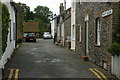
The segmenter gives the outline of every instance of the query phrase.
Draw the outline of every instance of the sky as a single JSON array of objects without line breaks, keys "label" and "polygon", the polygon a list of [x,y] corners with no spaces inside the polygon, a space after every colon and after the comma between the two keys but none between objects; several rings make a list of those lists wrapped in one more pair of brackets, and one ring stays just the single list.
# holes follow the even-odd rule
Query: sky
[{"label": "sky", "polygon": [[[50,10],[51,12],[52,10],[53,14],[57,14],[58,16],[59,12],[59,9],[60,3],[64,3],[64,0],[12,0],[17,3],[19,2],[24,3],[28,6],[29,6],[31,11],[35,10],[33,9],[37,7],[36,6],[40,5],[43,6],[47,6]],[[71,0],[66,0],[66,8],[70,8],[71,6]]]}]

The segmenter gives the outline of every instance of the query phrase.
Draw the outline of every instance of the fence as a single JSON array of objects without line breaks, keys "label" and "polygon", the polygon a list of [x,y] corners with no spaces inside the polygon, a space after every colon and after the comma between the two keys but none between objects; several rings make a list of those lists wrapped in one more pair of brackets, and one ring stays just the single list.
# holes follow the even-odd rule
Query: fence
[{"label": "fence", "polygon": [[111,69],[112,73],[112,74],[116,75],[119,79],[120,77],[120,56],[112,56],[112,71]]}]

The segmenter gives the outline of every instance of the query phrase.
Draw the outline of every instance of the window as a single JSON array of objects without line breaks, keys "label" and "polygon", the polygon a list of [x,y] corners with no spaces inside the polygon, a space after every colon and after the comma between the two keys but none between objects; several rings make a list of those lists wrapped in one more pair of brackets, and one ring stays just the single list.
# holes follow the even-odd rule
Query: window
[{"label": "window", "polygon": [[81,25],[79,25],[79,26],[78,30],[79,28],[78,35],[78,41],[81,42]]},{"label": "window", "polygon": [[13,23],[13,33],[14,31],[13,39],[16,40],[16,23]]},{"label": "window", "polygon": [[99,45],[100,45],[100,18],[96,18],[96,44]]}]

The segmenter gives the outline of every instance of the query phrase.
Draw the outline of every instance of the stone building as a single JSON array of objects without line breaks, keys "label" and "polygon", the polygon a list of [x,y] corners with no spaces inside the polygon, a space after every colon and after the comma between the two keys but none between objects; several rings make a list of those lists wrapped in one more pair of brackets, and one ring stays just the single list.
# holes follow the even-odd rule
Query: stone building
[{"label": "stone building", "polygon": [[64,47],[64,41],[63,43],[64,37],[64,21],[63,23],[64,17],[64,8],[63,3],[61,3],[59,9],[60,9],[60,13],[57,18],[57,44],[62,46],[63,45]]},{"label": "stone building", "polygon": [[68,47],[68,45],[71,41],[70,42],[71,38],[70,40],[71,32],[71,8],[70,8],[66,10],[64,10],[64,7],[62,2],[60,5],[60,15],[57,16],[57,44],[61,46],[62,46],[66,47],[64,46]]},{"label": "stone building", "polygon": [[71,48],[71,8],[70,8],[66,10],[65,20],[64,21],[64,32],[65,42],[64,40],[65,44],[65,47],[69,49]]},{"label": "stone building", "polygon": [[111,56],[109,52],[108,54],[108,48],[111,44],[113,40],[112,41],[113,27],[114,29],[117,25],[119,18],[117,13],[120,12],[120,8],[118,2],[110,3],[112,2],[94,2],[90,3],[84,2],[77,2],[76,5],[76,50],[75,48],[76,53],[80,55],[81,56],[88,56],[89,60],[95,64],[102,67],[110,72],[111,70]]}]

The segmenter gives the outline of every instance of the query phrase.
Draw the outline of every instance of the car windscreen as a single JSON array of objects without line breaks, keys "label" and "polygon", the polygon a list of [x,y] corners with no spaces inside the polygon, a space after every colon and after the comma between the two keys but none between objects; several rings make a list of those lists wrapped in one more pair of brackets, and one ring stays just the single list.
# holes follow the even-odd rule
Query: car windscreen
[{"label": "car windscreen", "polygon": [[29,33],[28,36],[30,37],[34,37],[36,35],[33,33]]}]

